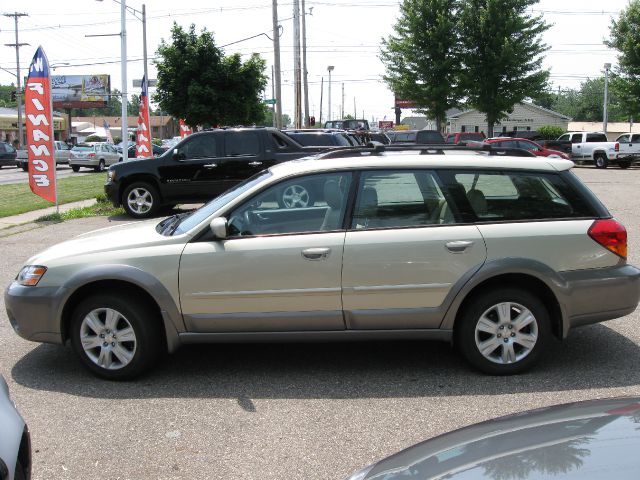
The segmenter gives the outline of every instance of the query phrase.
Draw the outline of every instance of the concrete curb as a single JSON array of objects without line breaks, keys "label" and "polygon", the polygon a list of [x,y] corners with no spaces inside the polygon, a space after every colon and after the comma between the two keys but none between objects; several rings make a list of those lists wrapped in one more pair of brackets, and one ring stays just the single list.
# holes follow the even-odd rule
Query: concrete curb
[{"label": "concrete curb", "polygon": [[[27,225],[32,224],[39,218],[43,216],[52,214],[56,212],[56,207],[53,206],[12,216],[0,218],[0,236],[5,236],[6,230],[12,230],[11,233],[18,233],[13,230],[16,229],[22,231],[37,228],[37,224],[28,229]],[[74,202],[59,205],[59,212],[62,213],[72,209],[94,205],[96,202],[96,198]]]}]

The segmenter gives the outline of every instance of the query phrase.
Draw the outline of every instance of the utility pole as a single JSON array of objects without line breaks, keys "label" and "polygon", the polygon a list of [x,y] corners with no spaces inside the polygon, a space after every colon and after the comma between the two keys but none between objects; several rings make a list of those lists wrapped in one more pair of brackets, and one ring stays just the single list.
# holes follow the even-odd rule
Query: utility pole
[{"label": "utility pole", "polygon": [[18,21],[19,17],[28,16],[26,13],[21,13],[16,12],[12,13],[5,13],[4,16],[9,17],[14,17],[15,25],[15,44],[5,44],[6,46],[15,47],[16,53],[17,87],[16,94],[18,125],[18,139],[21,146],[25,144],[24,143],[22,117],[22,102],[21,79],[20,69],[19,48],[30,44],[26,43],[19,43],[18,34]]},{"label": "utility pole", "polygon": [[332,82],[331,73],[334,69],[334,66],[329,65],[327,68],[329,78],[328,89],[328,113],[327,120],[330,121],[332,120],[331,92],[331,88]]},{"label": "utility pole", "polygon": [[609,71],[611,67],[611,63],[604,63],[605,73],[604,97],[603,116],[603,130],[605,134],[607,133],[608,113],[608,77]]},{"label": "utility pole", "polygon": [[142,12],[141,17],[142,15],[143,35],[143,52],[144,72],[144,76],[147,82],[147,88],[149,84],[149,79],[147,65],[147,49],[146,26],[146,8],[145,4],[142,4]]},{"label": "utility pole", "polygon": [[280,53],[280,46],[279,37],[280,35],[278,21],[277,4],[277,0],[273,0],[272,5],[273,38],[274,48],[275,85],[275,97],[276,102],[275,107],[276,114],[275,115],[276,121],[275,126],[278,128],[282,128],[282,103],[281,80]]},{"label": "utility pole", "polygon": [[294,82],[295,100],[294,121],[294,125],[297,129],[301,128],[303,124],[302,120],[301,89],[301,63],[300,40],[300,15],[299,0],[293,0],[294,42]]},{"label": "utility pole", "polygon": [[121,0],[121,55],[121,85],[122,91],[121,120],[121,133],[123,145],[122,153],[124,162],[128,160],[129,137],[128,136],[128,107],[127,78],[127,52],[126,29],[126,0]]},{"label": "utility pole", "polygon": [[345,118],[344,115],[344,100],[345,96],[344,87],[344,81],[342,84],[342,88],[341,113],[341,117],[339,118],[343,119]]},{"label": "utility pole", "polygon": [[[275,97],[274,88],[275,90],[274,83],[274,66],[272,66],[271,71],[271,98],[274,99]],[[276,114],[275,109],[276,105],[272,103],[271,108],[272,106],[272,126],[277,128]]]},{"label": "utility pole", "polygon": [[302,62],[303,84],[304,110],[304,126],[308,128],[310,125],[309,109],[308,88],[308,82],[307,75],[308,77],[306,54],[307,50],[306,45],[306,17],[305,0],[301,0],[302,20]]},{"label": "utility pole", "polygon": [[323,89],[324,77],[321,77],[321,87],[320,104],[319,123],[322,128],[323,125],[322,119],[323,103]]}]

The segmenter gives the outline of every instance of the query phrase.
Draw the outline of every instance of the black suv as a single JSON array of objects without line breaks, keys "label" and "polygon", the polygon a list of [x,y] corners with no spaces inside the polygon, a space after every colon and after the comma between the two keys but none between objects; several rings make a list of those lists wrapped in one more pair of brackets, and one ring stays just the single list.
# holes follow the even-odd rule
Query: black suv
[{"label": "black suv", "polygon": [[[146,218],[157,214],[161,208],[171,208],[177,204],[201,202],[214,198],[234,185],[258,172],[275,164],[311,155],[325,149],[318,147],[304,147],[275,128],[234,128],[208,130],[191,135],[157,158],[133,160],[114,165],[109,168],[105,193],[114,206],[122,206],[129,215],[136,218]],[[277,200],[286,204],[288,192],[283,192],[283,197]]]}]

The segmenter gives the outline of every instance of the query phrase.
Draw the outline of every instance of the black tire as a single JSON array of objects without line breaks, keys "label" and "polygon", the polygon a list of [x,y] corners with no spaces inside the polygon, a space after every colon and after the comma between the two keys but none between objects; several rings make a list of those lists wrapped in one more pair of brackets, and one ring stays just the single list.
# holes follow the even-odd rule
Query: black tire
[{"label": "black tire", "polygon": [[153,216],[159,211],[161,203],[161,199],[158,191],[156,187],[146,182],[136,182],[125,188],[121,199],[121,203],[126,213],[133,218],[149,218]]},{"label": "black tire", "polygon": [[15,468],[14,473],[14,480],[27,480],[27,475],[25,469],[22,465],[20,459],[17,459]]},{"label": "black tire", "polygon": [[[146,303],[125,294],[101,293],[92,295],[77,306],[72,315],[70,337],[73,348],[85,366],[97,376],[111,380],[125,380],[137,377],[150,369],[160,357],[163,345],[160,318],[154,318],[152,312],[157,310]],[[112,315],[113,321],[109,326],[107,314]],[[92,319],[88,320],[88,314],[92,314]]]},{"label": "black tire", "polygon": [[278,191],[277,198],[278,205],[282,208],[298,208],[313,207],[315,200],[315,196],[313,191],[306,185],[302,183],[290,183],[282,189]]},{"label": "black tire", "polygon": [[[454,332],[455,343],[460,352],[473,367],[485,373],[493,375],[510,375],[525,371],[535,363],[549,343],[550,337],[550,321],[549,314],[543,303],[535,296],[526,291],[515,288],[504,287],[493,290],[485,290],[472,297],[458,318]],[[509,318],[499,318],[498,305],[503,306],[508,303],[512,305],[509,311]],[[529,323],[519,327],[520,323],[513,321],[519,318],[527,318]],[[485,346],[484,354],[480,348],[481,344]],[[530,318],[525,310],[531,313]]]},{"label": "black tire", "polygon": [[606,169],[608,166],[608,161],[605,155],[601,154],[596,154],[594,157],[595,164],[596,168],[602,169]]},{"label": "black tire", "polygon": [[631,162],[629,161],[619,161],[618,164],[621,169],[627,169],[631,166]]},{"label": "black tire", "polygon": [[100,159],[98,165],[93,169],[97,172],[103,172],[105,168],[105,161],[102,159]]},{"label": "black tire", "polygon": [[72,165],[71,167],[74,173],[75,172],[79,172],[80,168],[80,166],[76,165]]},{"label": "black tire", "polygon": [[23,163],[21,166],[22,170],[26,172],[28,172],[28,163]]}]

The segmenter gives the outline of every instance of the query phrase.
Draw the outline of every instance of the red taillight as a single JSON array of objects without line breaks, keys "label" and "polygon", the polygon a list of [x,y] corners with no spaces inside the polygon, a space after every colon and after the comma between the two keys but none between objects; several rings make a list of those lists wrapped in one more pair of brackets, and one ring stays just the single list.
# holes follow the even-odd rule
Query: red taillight
[{"label": "red taillight", "polygon": [[619,152],[620,147],[618,142],[616,142],[615,144],[615,148],[614,146],[616,152]]},{"label": "red taillight", "polygon": [[96,154],[95,156],[95,153],[89,153],[88,156],[90,158],[95,158]]},{"label": "red taillight", "polygon": [[592,224],[587,233],[595,241],[607,249],[623,258],[627,258],[627,233],[625,227],[614,219],[607,219],[605,220],[597,220]]}]

